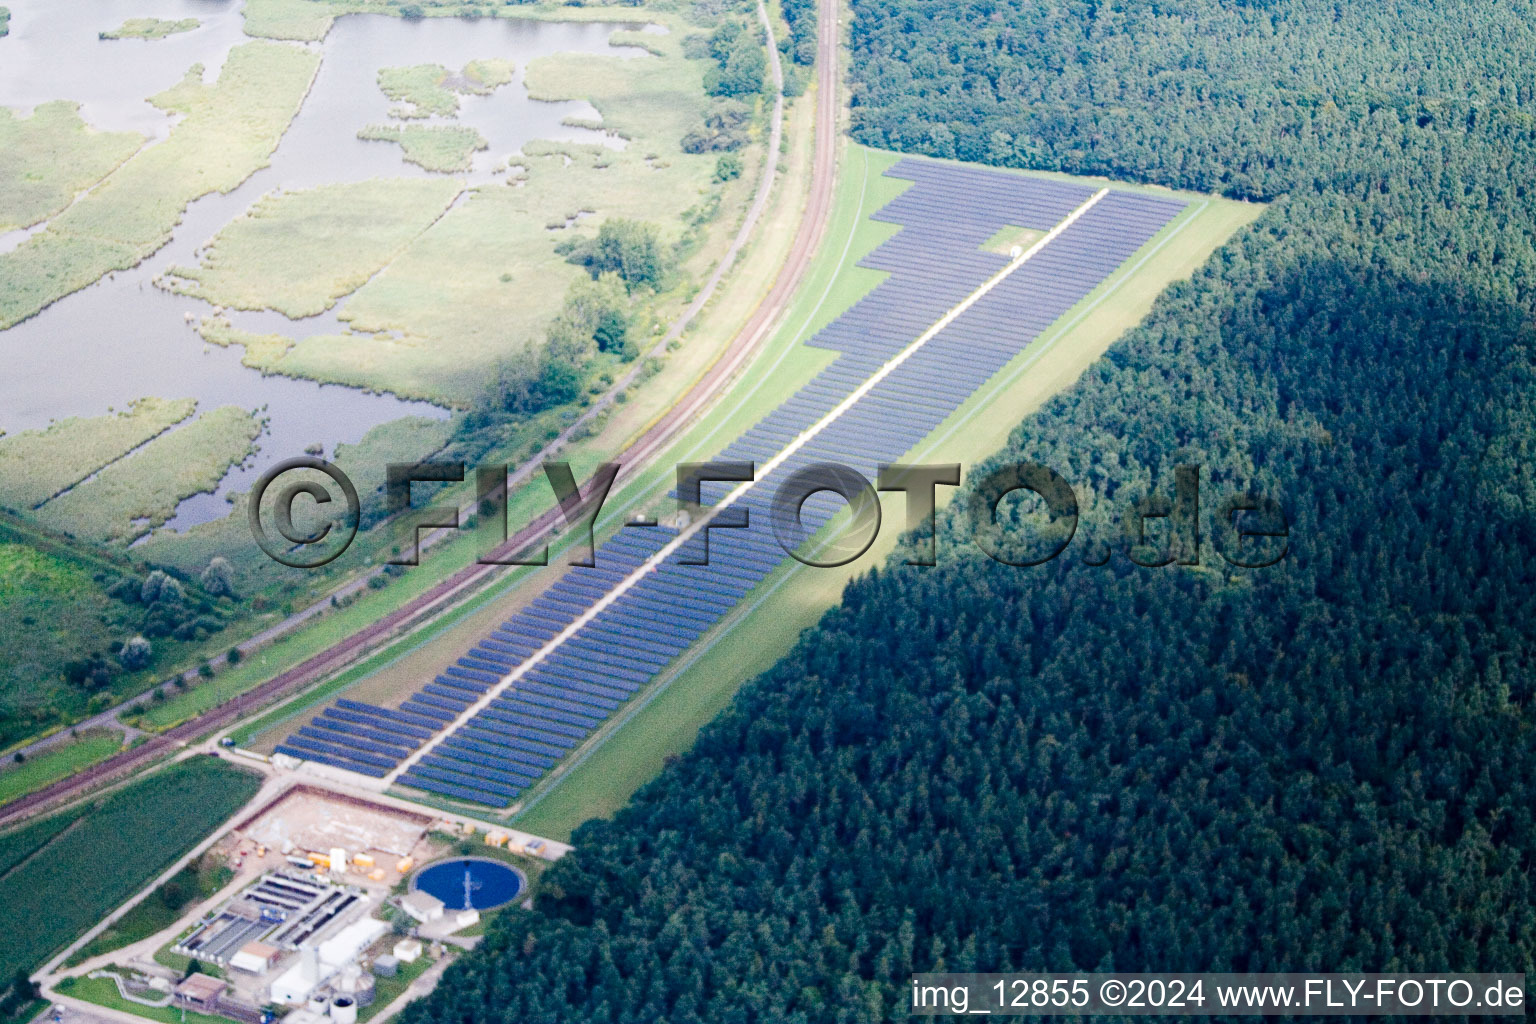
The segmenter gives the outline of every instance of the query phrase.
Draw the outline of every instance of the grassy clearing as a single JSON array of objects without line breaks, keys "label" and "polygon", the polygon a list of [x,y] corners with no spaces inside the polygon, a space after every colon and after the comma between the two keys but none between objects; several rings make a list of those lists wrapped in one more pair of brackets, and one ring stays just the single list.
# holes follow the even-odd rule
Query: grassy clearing
[{"label": "grassy clearing", "polygon": [[208,247],[199,267],[170,269],[164,279],[173,290],[237,309],[274,309],[291,318],[312,316],[331,308],[339,298],[353,292],[393,258],[448,207],[461,189],[457,182],[443,179],[403,178],[340,184],[265,196],[246,214],[223,228]]},{"label": "grassy clearing", "polygon": [[0,437],[0,505],[23,512],[33,508],[192,415],[196,405],[192,399],[170,400],[147,398],[135,401],[126,411],[101,417],[67,419],[42,430]]},{"label": "grassy clearing", "polygon": [[197,329],[202,338],[209,343],[223,347],[238,346],[243,349],[242,364],[253,369],[268,370],[287,353],[295,342],[289,336],[273,333],[259,334],[234,327],[228,317],[211,315],[200,319]]},{"label": "grassy clearing", "polygon": [[316,42],[323,39],[333,23],[336,14],[345,12],[341,6],[313,0],[253,0],[241,6],[245,34],[254,38],[303,42]]},{"label": "grassy clearing", "polygon": [[515,67],[512,61],[500,58],[489,58],[469,62],[464,69],[463,82],[457,87],[464,91],[483,95],[511,82],[514,76]]},{"label": "grassy clearing", "polygon": [[985,242],[982,247],[988,251],[1009,256],[1014,248],[1026,249],[1044,235],[1044,231],[1012,225],[1006,225]]},{"label": "grassy clearing", "polygon": [[358,131],[357,137],[365,141],[380,141],[400,144],[403,159],[431,171],[442,173],[465,171],[471,169],[473,153],[489,148],[487,141],[473,128],[460,125],[438,125],[426,126],[413,124],[400,127],[385,125],[369,125]]},{"label": "grassy clearing", "polygon": [[180,429],[156,438],[131,456],[108,466],[93,478],[44,504],[37,514],[45,524],[80,537],[104,542],[125,543],[167,522],[181,499],[214,489],[230,467],[244,461],[263,426],[253,413],[228,405],[205,414]]},{"label": "grassy clearing", "polygon": [[391,110],[391,116],[403,119],[457,116],[461,94],[485,95],[513,80],[514,64],[506,59],[491,58],[471,61],[458,76],[442,65],[428,64],[381,68],[377,77],[379,88],[386,96],[401,105]]},{"label": "grassy clearing", "polygon": [[106,40],[128,39],[151,40],[163,39],[171,35],[191,31],[201,26],[198,19],[190,18],[173,21],[150,17],[128,18],[116,29],[99,33],[99,38]]},{"label": "grassy clearing", "polygon": [[[689,748],[699,729],[725,706],[742,683],[770,667],[826,609],[837,602],[847,581],[883,562],[895,545],[898,531],[888,528],[864,557],[840,570],[809,569],[796,563],[783,567],[755,590],[734,619],[722,625],[694,659],[674,670],[675,677],[587,758],[547,784],[534,805],[514,819],[520,828],[564,840],[587,818],[612,814],[673,755]],[[1190,197],[1193,205],[988,383],[912,453],[912,461],[973,463],[1001,447],[1020,419],[1074,380],[1128,328],[1141,320],[1165,286],[1195,270],[1224,240],[1263,211],[1259,206]],[[806,317],[806,323],[824,322],[830,311],[845,307],[868,287],[868,281],[840,273],[822,292],[821,310]],[[852,148],[850,161],[865,155],[882,170],[894,155]],[[900,505],[887,501],[887,522],[900,522]],[[840,190],[839,208],[848,202],[847,187]],[[941,505],[954,493],[941,488]],[[887,571],[921,571],[892,565]],[[802,294],[816,293],[810,281]]]},{"label": "grassy clearing", "polygon": [[0,106],[0,233],[35,225],[68,206],[79,192],[95,184],[135,153],[145,140],[134,132],[108,133],[90,129],[79,115],[77,104],[63,100],[38,105],[29,117],[21,117],[11,110]]},{"label": "grassy clearing", "polygon": [[[10,977],[18,970],[32,970],[176,860],[250,799],[259,788],[259,778],[212,757],[195,757],[170,766],[102,798],[84,810],[65,812],[74,819],[26,857],[0,875],[0,905],[5,907],[8,921],[27,922],[27,927],[12,929],[0,953],[0,975]],[[50,825],[45,821],[21,830],[27,832]]]},{"label": "grassy clearing", "polygon": [[459,107],[459,96],[445,85],[450,76],[448,68],[437,64],[422,64],[403,67],[386,67],[379,70],[377,79],[380,90],[388,97],[404,106],[391,111],[392,116],[403,118],[451,117],[457,114]]},{"label": "grassy clearing", "polygon": [[69,958],[64,966],[74,966],[94,957],[119,949],[149,937],[172,926],[189,905],[213,896],[233,880],[235,872],[220,858],[207,853],[179,872]]},{"label": "grassy clearing", "polygon": [[[64,555],[42,551],[26,543],[13,543],[7,533],[0,533],[0,620],[6,623],[6,639],[0,662],[0,746],[5,746],[39,728],[57,723],[62,716],[79,714],[87,709],[88,695],[64,683],[61,668],[65,660],[121,642],[130,635],[115,628],[113,603],[93,577],[92,567]],[[12,789],[22,786],[25,777],[14,778],[10,772],[0,776],[0,784]]]},{"label": "grassy clearing", "polygon": [[[114,599],[109,591],[120,579],[141,583],[151,569],[125,552],[84,543],[47,531],[35,522],[0,511],[0,621],[5,623],[4,643],[0,645],[0,758],[19,742],[75,722],[145,688],[176,671],[190,669],[211,653],[227,651],[232,641],[226,631],[180,639],[173,635],[155,635],[153,664],[136,672],[117,671],[115,653],[127,639],[146,632],[149,608],[137,602],[136,587]],[[102,658],[111,670],[106,679],[67,679],[66,664],[93,656]],[[202,567],[192,567],[187,577],[188,616],[201,616],[209,605],[191,582]],[[237,610],[234,602],[222,598],[212,604],[225,620]]]},{"label": "grassy clearing", "polygon": [[123,734],[112,730],[94,729],[55,745],[19,764],[13,762],[0,767],[0,805],[82,770],[118,752],[122,747]]},{"label": "grassy clearing", "polygon": [[254,41],[232,49],[215,86],[202,83],[200,67],[194,67],[183,82],[152,100],[160,108],[183,115],[166,140],[144,148],[110,175],[95,190],[53,218],[47,228],[0,258],[0,330],[32,315],[51,302],[89,284],[110,271],[130,267],[163,245],[189,202],[213,191],[229,192],[265,164],[300,105],[318,66],[319,54],[280,44]]}]

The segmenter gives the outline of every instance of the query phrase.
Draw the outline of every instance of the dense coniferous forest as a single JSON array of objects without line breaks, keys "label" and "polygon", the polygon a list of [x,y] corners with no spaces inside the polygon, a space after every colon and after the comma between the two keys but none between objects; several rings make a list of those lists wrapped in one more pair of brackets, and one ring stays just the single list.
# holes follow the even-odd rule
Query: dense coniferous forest
[{"label": "dense coniferous forest", "polygon": [[[1077,384],[1019,427],[1006,455],[1047,463],[1076,485],[1087,523],[1065,556],[1039,569],[1011,569],[976,556],[958,512],[943,521],[939,568],[892,567],[866,578],[617,818],[583,827],[574,853],[547,872],[536,912],[509,915],[407,1020],[483,1024],[591,1021],[874,1021],[898,1018],[912,970],[1536,970],[1536,833],[1531,671],[1536,621],[1536,449],[1535,208],[1536,10],[1521,4],[1172,0],[1138,3],[855,0],[855,136],[903,150],[1128,178],[1275,201],[1260,220],[1178,287]],[[1170,489],[1178,464],[1203,465],[1208,541],[1200,567],[1081,564],[1122,508]],[[1289,555],[1270,569],[1235,570],[1213,553],[1210,505],[1237,487],[1278,497],[1290,522]],[[1012,505],[1018,534],[1036,524]]]}]

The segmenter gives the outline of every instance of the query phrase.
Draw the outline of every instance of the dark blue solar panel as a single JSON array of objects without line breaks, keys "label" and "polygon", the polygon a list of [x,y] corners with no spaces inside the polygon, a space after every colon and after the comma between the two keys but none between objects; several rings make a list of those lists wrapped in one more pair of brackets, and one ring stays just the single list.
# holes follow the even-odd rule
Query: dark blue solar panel
[{"label": "dark blue solar panel", "polygon": [[310,749],[301,749],[285,744],[279,744],[274,750],[279,753],[302,760],[306,760],[352,771],[379,779],[388,773],[386,769],[337,756],[333,756]]},{"label": "dark blue solar panel", "polygon": [[432,727],[432,723],[422,721],[420,717],[404,711],[391,709],[342,698],[337,701],[337,706],[343,709],[376,717],[390,719],[412,725]]},{"label": "dark blue solar panel", "polygon": [[540,771],[553,767],[558,761],[558,757],[533,753],[528,751],[466,738],[457,733],[445,740],[438,749],[442,751],[461,750],[492,756],[499,759],[520,762]]},{"label": "dark blue solar panel", "polygon": [[396,759],[323,742],[302,734],[302,728],[299,733],[289,737],[286,742],[289,746],[307,749],[339,759],[376,767],[387,771],[396,766]]},{"label": "dark blue solar panel", "polygon": [[[740,603],[741,599],[787,560],[766,526],[768,497],[789,473],[818,461],[843,462],[873,479],[877,465],[906,458],[986,381],[1026,350],[1185,207],[1175,198],[1116,191],[1107,194],[960,314],[770,475],[760,468],[982,283],[1008,265],[1009,257],[981,247],[1007,225],[1046,231],[1093,195],[1090,186],[906,157],[885,173],[913,183],[873,217],[901,227],[858,262],[888,276],[805,343],[838,355],[790,398],[725,447],[723,458],[756,462],[760,478],[739,502],[758,529],[711,531],[709,567],[684,567],[675,554],[658,571],[648,574],[480,712],[445,748],[494,757],[481,743],[544,742],[551,757],[580,740]],[[570,570],[403,706],[414,728],[436,728],[504,678],[609,592],[609,588],[676,536],[669,528],[624,528],[598,548],[596,569]],[[820,494],[805,503],[801,523],[810,534],[831,520],[846,504],[834,495]],[[717,501],[737,485],[712,481],[701,488],[705,504]],[[704,541],[694,537],[686,554],[696,554]]]},{"label": "dark blue solar panel", "polygon": [[432,734],[432,730],[394,720],[363,715],[339,708],[328,708],[323,713],[327,718],[349,723],[372,730],[399,737],[403,740],[407,738],[418,740],[429,738]]},{"label": "dark blue solar panel", "polygon": [[345,749],[370,753],[389,759],[392,765],[409,756],[410,751],[405,748],[379,743],[353,734],[335,731],[314,725],[300,727],[297,734]]},{"label": "dark blue solar panel", "polygon": [[403,707],[424,716],[428,716],[437,720],[439,727],[454,720],[457,716],[453,711],[439,706],[426,704],[417,696],[408,701]]},{"label": "dark blue solar panel", "polygon": [[413,770],[405,773],[399,778],[401,783],[419,789],[494,807],[503,807],[509,804],[510,800],[502,796],[476,788],[442,782],[422,775]]},{"label": "dark blue solar panel", "polygon": [[484,755],[448,748],[438,748],[441,752],[425,756],[420,763],[422,766],[463,773],[482,780],[509,788],[515,793],[537,779],[541,773],[525,765],[520,767],[514,762],[494,759]]}]

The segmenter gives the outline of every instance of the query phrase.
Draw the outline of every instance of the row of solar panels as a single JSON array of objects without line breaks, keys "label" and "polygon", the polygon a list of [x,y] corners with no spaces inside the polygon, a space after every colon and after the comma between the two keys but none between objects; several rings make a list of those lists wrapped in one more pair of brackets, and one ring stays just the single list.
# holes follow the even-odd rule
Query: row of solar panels
[{"label": "row of solar panels", "polygon": [[[573,569],[394,712],[343,700],[288,740],[286,753],[383,776],[409,756],[430,735],[482,703],[465,724],[401,774],[400,781],[428,792],[505,807],[738,603],[786,558],[767,522],[769,496],[787,475],[813,462],[836,461],[873,478],[877,464],[898,460],[937,428],[965,399],[1142,245],[1183,206],[1176,201],[1113,192],[937,335],[772,474],[757,482],[740,503],[755,530],[714,530],[709,538],[696,537],[557,646],[549,645],[619,582],[676,535],[661,527],[627,528],[598,548],[596,569]],[[1081,186],[906,159],[887,173],[918,182],[876,216],[901,222],[904,229],[860,263],[892,274],[810,342],[843,353],[807,385],[726,448],[720,459],[763,463],[827,413],[889,359],[1008,261],[976,248],[1006,225],[1048,228],[1092,195]],[[842,501],[823,494],[805,504],[803,520],[811,533],[828,521]],[[487,692],[546,646],[546,655],[493,700]],[[717,500],[733,483],[705,486],[705,501]],[[709,566],[683,565],[708,543]],[[336,728],[338,722],[369,727],[368,733]],[[368,719],[363,723],[335,717],[343,712]]]}]

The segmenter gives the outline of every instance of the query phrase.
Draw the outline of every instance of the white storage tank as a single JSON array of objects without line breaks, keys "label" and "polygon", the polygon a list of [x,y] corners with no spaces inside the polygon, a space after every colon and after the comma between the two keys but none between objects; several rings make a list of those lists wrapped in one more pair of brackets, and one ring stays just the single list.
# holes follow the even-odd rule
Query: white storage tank
[{"label": "white storage tank", "polygon": [[334,1024],[357,1024],[357,1004],[350,996],[338,996],[330,1002],[330,1017]]},{"label": "white storage tank", "polygon": [[358,1008],[368,1007],[375,999],[375,979],[372,973],[363,971],[359,965],[352,964],[345,967],[333,986],[336,997],[350,997]]}]

